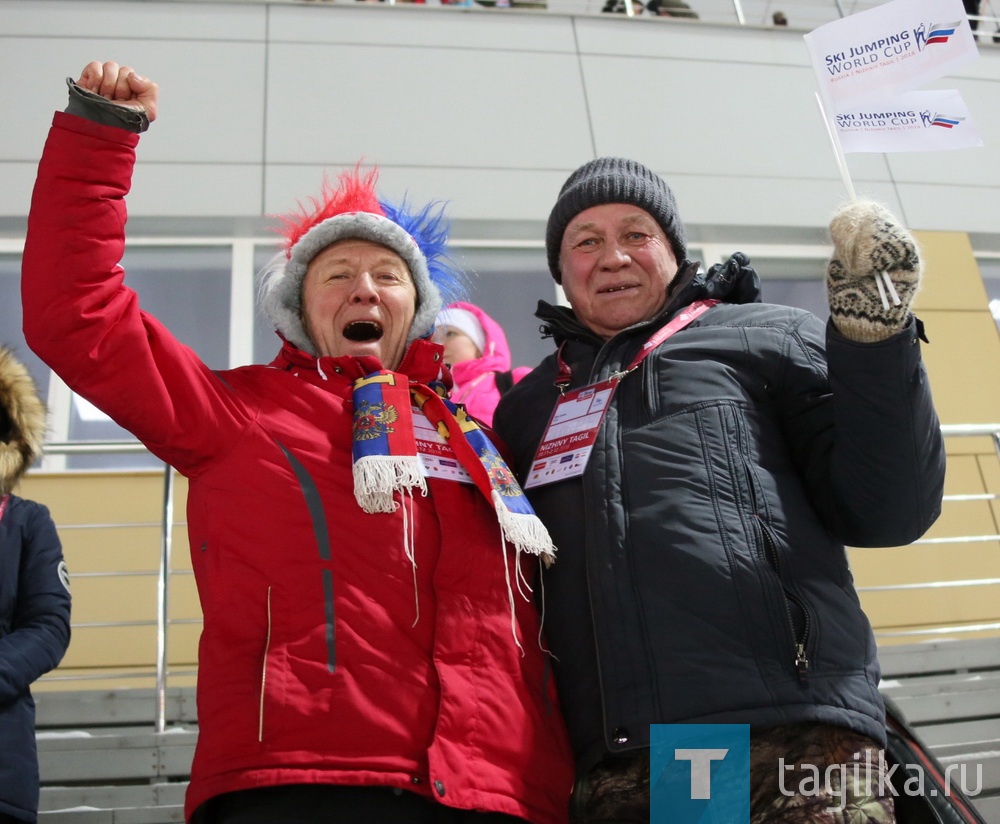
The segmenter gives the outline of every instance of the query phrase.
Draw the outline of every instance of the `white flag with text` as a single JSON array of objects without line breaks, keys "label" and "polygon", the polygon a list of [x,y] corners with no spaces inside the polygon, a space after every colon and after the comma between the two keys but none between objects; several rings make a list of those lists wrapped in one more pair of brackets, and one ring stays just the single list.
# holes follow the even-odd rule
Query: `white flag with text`
[{"label": "white flag with text", "polygon": [[836,112],[861,102],[886,100],[901,92],[914,90],[978,58],[978,50],[961,0],[894,0],[878,7],[851,15],[820,27],[804,36],[820,86],[821,94],[830,110]]},{"label": "white flag with text", "polygon": [[835,113],[834,120],[843,152],[887,152],[934,151],[982,146],[983,141],[959,92],[954,90],[922,90],[899,94],[886,101],[861,104]]}]

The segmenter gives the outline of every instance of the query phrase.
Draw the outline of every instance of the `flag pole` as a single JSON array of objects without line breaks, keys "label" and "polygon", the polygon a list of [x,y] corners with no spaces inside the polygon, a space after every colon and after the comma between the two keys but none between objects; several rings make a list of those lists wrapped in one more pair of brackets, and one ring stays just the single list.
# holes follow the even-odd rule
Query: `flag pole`
[{"label": "flag pole", "polygon": [[[846,189],[851,201],[858,200],[848,169],[845,156],[834,124],[832,124],[824,106],[819,92],[815,92],[815,98],[818,106]],[[893,304],[900,305],[901,301],[887,272],[876,272],[875,278],[882,304],[885,309],[889,310],[889,295],[891,295]]]},{"label": "flag pole", "polygon": [[844,183],[851,200],[858,200],[847,166],[845,157],[836,130],[827,114],[819,92],[815,92],[815,97],[825,127]]}]

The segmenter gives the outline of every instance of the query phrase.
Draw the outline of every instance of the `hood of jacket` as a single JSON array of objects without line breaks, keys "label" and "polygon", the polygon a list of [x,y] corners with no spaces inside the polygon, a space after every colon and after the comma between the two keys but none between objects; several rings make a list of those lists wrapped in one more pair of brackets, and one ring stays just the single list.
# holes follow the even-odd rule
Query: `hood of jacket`
[{"label": "hood of jacket", "polygon": [[478,358],[451,365],[451,369],[459,386],[468,383],[470,379],[485,372],[502,372],[511,369],[511,353],[504,330],[493,318],[479,307],[467,302],[456,302],[449,304],[449,308],[460,309],[470,312],[477,318],[484,332],[485,341],[482,355]]},{"label": "hood of jacket", "polygon": [[462,309],[473,314],[483,328],[483,334],[486,340],[483,346],[483,354],[472,361],[464,361],[464,363],[476,363],[480,372],[503,372],[510,368],[510,347],[507,342],[507,335],[503,332],[503,327],[476,305],[462,301],[447,304],[449,309]]},{"label": "hood of jacket", "polygon": [[8,494],[41,451],[46,427],[46,410],[38,395],[34,382],[24,365],[17,360],[8,348],[0,346],[0,494]]},{"label": "hood of jacket", "polygon": [[[667,288],[667,300],[662,310],[652,319],[636,324],[633,328],[640,328],[668,320],[679,311],[695,301],[711,299],[733,304],[759,303],[762,299],[759,276],[750,264],[748,256],[741,252],[735,252],[725,263],[715,264],[707,270],[702,270],[700,261],[685,261]],[[553,336],[557,344],[568,338],[594,340],[598,337],[578,320],[570,308],[540,301],[536,315],[542,321],[545,334]]]}]

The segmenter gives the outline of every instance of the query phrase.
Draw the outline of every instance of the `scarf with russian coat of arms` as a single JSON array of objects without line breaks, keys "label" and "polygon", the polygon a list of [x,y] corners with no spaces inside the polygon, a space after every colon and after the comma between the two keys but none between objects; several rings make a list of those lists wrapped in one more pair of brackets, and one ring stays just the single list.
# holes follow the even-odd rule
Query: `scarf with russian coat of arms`
[{"label": "scarf with russian coat of arms", "polygon": [[546,529],[534,512],[518,482],[489,438],[466,412],[445,397],[443,385],[432,382],[431,386],[410,381],[406,376],[385,369],[357,379],[353,392],[353,469],[356,500],[366,513],[394,512],[400,505],[394,498],[395,492],[410,493],[416,489],[426,496],[427,486],[418,455],[412,417],[414,405],[429,421],[448,445],[476,486],[493,507],[503,536],[518,551],[540,556],[547,566],[554,561],[555,548]]}]

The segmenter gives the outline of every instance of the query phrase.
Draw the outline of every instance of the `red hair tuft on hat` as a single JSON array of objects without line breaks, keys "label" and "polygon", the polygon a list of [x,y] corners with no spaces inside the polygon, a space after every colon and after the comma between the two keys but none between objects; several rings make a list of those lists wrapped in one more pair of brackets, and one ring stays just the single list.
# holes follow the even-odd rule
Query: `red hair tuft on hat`
[{"label": "red hair tuft on hat", "polygon": [[325,177],[320,198],[309,197],[310,208],[306,208],[300,202],[298,211],[286,216],[278,217],[282,224],[283,246],[286,257],[290,256],[292,248],[312,227],[332,217],[353,212],[366,212],[385,217],[386,213],[380,204],[375,192],[375,187],[379,173],[376,167],[361,175],[360,163],[352,170],[342,172],[338,177],[338,185],[334,186]]}]

